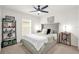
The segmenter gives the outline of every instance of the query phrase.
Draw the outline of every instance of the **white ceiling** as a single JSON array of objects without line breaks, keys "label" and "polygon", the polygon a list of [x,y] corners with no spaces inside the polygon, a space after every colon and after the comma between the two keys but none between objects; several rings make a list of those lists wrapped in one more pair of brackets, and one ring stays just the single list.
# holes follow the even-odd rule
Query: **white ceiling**
[{"label": "white ceiling", "polygon": [[[38,16],[37,14],[36,12],[31,12],[29,11],[34,11],[35,9],[34,10],[33,5],[3,5],[2,7],[11,9],[21,12],[30,14]],[[44,9],[50,13],[41,13],[39,16],[48,15],[52,15],[53,13],[53,11],[61,11],[65,9],[68,9],[73,7],[75,6],[62,5],[49,5],[48,8]],[[41,5],[42,8],[44,5]]]}]

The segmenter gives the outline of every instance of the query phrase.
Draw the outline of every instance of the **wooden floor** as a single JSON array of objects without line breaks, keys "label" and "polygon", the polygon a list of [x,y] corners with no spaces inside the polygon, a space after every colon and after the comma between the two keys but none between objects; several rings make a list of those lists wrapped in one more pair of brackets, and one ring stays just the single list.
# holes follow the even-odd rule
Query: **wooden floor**
[{"label": "wooden floor", "polygon": [[57,44],[56,46],[52,47],[53,48],[49,50],[48,53],[50,54],[54,53],[52,54],[79,54],[79,51],[77,47],[69,46],[61,44]]},{"label": "wooden floor", "polygon": [[[56,44],[56,46],[52,47],[48,52],[48,54],[79,54],[79,50],[75,47],[65,45],[61,44]],[[2,52],[0,53],[5,54],[29,54],[31,52],[28,52],[21,44],[17,44],[15,45],[10,46],[3,48],[2,47]]]},{"label": "wooden floor", "polygon": [[1,49],[1,53],[4,54],[29,54],[29,51],[26,50],[25,47],[24,48],[21,44],[17,44],[15,45],[9,46]]}]

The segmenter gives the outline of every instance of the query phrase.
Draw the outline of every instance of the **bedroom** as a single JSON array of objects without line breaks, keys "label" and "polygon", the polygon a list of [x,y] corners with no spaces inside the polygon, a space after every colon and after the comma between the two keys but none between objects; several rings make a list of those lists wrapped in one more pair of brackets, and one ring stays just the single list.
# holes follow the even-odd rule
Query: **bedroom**
[{"label": "bedroom", "polygon": [[[16,32],[17,44],[5,47],[3,48],[1,48],[1,53],[5,54],[10,53],[15,53],[13,54],[18,53],[16,54],[23,53],[27,53],[24,51],[23,50],[21,47],[17,47],[18,46],[21,44],[18,44],[21,40],[22,38],[23,40],[23,36],[29,33],[36,34],[37,34],[37,31],[40,33],[42,27],[41,28],[41,24],[45,25],[46,24],[52,23],[54,25],[54,23],[59,23],[58,27],[56,26],[53,26],[57,28],[55,29],[57,33],[55,34],[58,34],[62,32],[67,31],[70,33],[71,33],[71,44],[72,46],[65,45],[63,44],[57,45],[57,47],[55,49],[58,47],[63,48],[62,50],[57,52],[56,50],[56,53],[61,53],[59,54],[64,53],[68,52],[66,53],[74,53],[72,54],[77,53],[79,52],[77,51],[72,52],[74,51],[73,50],[74,50],[79,48],[79,43],[78,45],[79,35],[78,37],[79,32],[78,34],[79,29],[78,22],[79,22],[78,18],[79,14],[79,6],[75,5],[48,5],[48,6],[45,10],[49,12],[47,13],[40,13],[38,16],[38,12],[29,12],[35,10],[33,7],[35,5],[3,5],[5,6],[0,6],[0,18],[1,19],[3,18],[8,15],[9,16],[14,16],[16,21]],[[37,45],[35,45],[39,50],[41,47],[41,45],[40,44],[36,43],[33,43]],[[26,22],[29,27],[26,26],[24,26],[28,28],[26,32],[26,29],[22,29],[25,27],[23,27],[24,25],[22,24],[26,24]],[[0,41],[2,41],[2,29],[0,29],[0,33],[1,37],[0,36]],[[65,51],[63,47],[67,47],[71,49],[69,50],[68,51],[64,52]],[[52,22],[48,21],[48,19],[51,19],[52,17]],[[51,28],[51,25],[48,25],[46,26]],[[50,53],[54,54],[53,52],[55,51],[53,51],[49,53],[50,55]],[[0,20],[0,24],[3,22]],[[43,5],[41,6],[39,7],[41,7],[45,6]],[[75,46],[75,48],[71,47],[74,46]],[[38,39],[35,40],[37,41],[40,39],[36,40]],[[36,4],[35,7],[37,7]],[[1,26],[0,26],[1,28],[3,27]],[[57,37],[58,39],[60,38],[58,37]],[[40,43],[42,41],[38,42]],[[37,46],[40,45],[40,47]],[[71,50],[72,50],[73,51],[69,51]],[[40,31],[38,31],[39,29]],[[30,36],[32,36],[31,34]],[[43,40],[42,42],[44,42]],[[18,48],[17,50],[16,48],[17,48]],[[21,48],[20,50],[19,48]]]}]

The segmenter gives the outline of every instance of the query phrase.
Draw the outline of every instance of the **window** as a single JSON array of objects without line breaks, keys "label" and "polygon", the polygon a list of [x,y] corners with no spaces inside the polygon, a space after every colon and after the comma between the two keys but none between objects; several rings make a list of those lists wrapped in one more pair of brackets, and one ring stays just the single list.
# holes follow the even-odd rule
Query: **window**
[{"label": "window", "polygon": [[31,33],[31,20],[29,20],[23,19],[22,22],[22,35],[25,35]]}]

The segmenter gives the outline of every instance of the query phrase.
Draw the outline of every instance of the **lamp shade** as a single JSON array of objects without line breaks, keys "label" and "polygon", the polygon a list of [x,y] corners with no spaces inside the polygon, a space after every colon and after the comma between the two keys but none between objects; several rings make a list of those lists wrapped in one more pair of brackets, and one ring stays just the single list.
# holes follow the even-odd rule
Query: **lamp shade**
[{"label": "lamp shade", "polygon": [[72,26],[70,25],[64,25],[63,27],[63,31],[67,32],[71,32]]},{"label": "lamp shade", "polygon": [[41,25],[35,25],[35,31],[41,30]]}]

